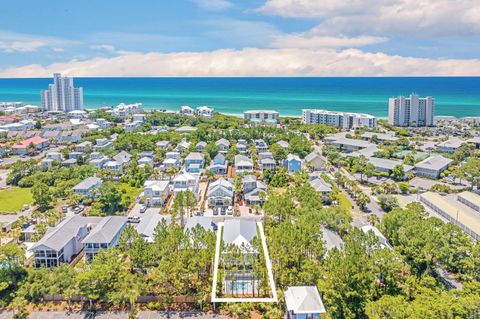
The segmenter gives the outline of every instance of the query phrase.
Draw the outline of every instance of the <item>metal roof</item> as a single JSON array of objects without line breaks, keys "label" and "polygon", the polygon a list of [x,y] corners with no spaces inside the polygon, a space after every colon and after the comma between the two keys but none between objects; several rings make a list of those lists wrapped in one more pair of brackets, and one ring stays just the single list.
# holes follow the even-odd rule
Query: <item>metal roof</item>
[{"label": "metal roof", "polygon": [[108,217],[104,217],[91,231],[85,238],[82,242],[83,244],[92,243],[110,243],[119,232],[121,232],[127,223],[127,218],[122,216],[110,216]]},{"label": "metal roof", "polygon": [[64,247],[67,243],[77,236],[80,229],[90,224],[96,224],[101,221],[102,217],[91,217],[75,216],[71,216],[62,221],[62,222],[48,232],[31,248],[32,250],[38,247],[43,246],[47,247],[53,250],[58,251]]},{"label": "metal roof", "polygon": [[302,314],[313,313],[317,314],[326,312],[324,305],[317,289],[315,286],[295,286],[293,287],[289,287],[285,292],[285,300],[286,306],[288,311],[292,311],[296,314]]}]

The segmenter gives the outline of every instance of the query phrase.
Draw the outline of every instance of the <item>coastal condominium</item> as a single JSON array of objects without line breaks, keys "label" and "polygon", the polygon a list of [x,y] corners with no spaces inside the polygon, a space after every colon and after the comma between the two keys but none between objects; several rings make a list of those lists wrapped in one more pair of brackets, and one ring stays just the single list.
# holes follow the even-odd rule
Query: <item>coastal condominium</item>
[{"label": "coastal condominium", "polygon": [[389,99],[389,109],[388,122],[395,126],[434,126],[434,98],[430,97],[421,98],[415,94],[411,94],[409,98],[403,96],[395,97]]},{"label": "coastal condominium", "polygon": [[377,124],[374,116],[368,114],[358,113],[337,112],[319,109],[302,109],[302,122],[305,124],[318,124],[329,125],[337,127],[341,129],[354,129],[367,127],[370,128],[375,128]]},{"label": "coastal condominium", "polygon": [[57,112],[69,112],[75,110],[83,110],[83,88],[74,88],[73,77],[64,77],[60,74],[56,73],[54,75],[54,83],[49,85],[48,90],[41,90],[41,101],[43,110]]},{"label": "coastal condominium", "polygon": [[277,123],[279,118],[279,114],[277,111],[269,110],[249,110],[244,112],[244,119],[250,122],[257,123],[268,123],[275,124]]}]

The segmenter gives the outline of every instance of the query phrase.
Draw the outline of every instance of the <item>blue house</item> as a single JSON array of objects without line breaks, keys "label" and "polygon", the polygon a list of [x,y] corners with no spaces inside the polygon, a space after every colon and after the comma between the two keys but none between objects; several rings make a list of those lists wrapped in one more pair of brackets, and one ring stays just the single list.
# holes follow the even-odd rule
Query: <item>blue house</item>
[{"label": "blue house", "polygon": [[190,152],[185,159],[185,170],[189,173],[199,173],[203,170],[205,163],[205,159],[203,154],[198,152]]},{"label": "blue house", "polygon": [[284,162],[284,166],[287,168],[288,172],[296,172],[301,170],[301,164],[302,164],[301,160],[297,155],[289,154]]},{"label": "blue house", "polygon": [[226,175],[227,173],[228,167],[228,163],[225,159],[224,155],[222,153],[218,153],[214,158],[209,168],[212,171],[216,174],[221,175]]}]

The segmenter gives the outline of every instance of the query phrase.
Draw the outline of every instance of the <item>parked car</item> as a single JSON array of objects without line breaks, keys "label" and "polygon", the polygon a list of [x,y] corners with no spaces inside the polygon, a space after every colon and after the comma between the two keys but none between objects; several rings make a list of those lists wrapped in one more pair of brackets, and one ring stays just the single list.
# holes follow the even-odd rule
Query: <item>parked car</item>
[{"label": "parked car", "polygon": [[62,205],[61,210],[63,213],[67,213],[69,205]]},{"label": "parked car", "polygon": [[214,207],[213,210],[213,215],[218,215],[219,211],[217,207]]},{"label": "parked car", "polygon": [[225,207],[221,207],[220,209],[220,213],[221,215],[225,215],[226,213],[226,208]]},{"label": "parked car", "polygon": [[141,219],[140,217],[136,216],[129,216],[127,220],[130,223],[140,223]]},{"label": "parked car", "polygon": [[145,213],[147,209],[147,206],[146,205],[142,205],[140,208],[139,212],[141,213]]},{"label": "parked car", "polygon": [[74,214],[79,214],[83,212],[84,208],[84,206],[83,205],[79,205],[79,206],[74,207],[72,210]]},{"label": "parked car", "polygon": [[233,207],[232,206],[228,206],[227,210],[226,211],[228,215],[232,215],[233,213]]}]

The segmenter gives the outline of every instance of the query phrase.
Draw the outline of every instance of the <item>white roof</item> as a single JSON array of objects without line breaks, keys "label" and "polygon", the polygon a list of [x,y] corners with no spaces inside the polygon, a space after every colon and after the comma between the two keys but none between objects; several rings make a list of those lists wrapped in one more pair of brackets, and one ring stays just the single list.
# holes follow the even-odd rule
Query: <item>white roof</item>
[{"label": "white roof", "polygon": [[420,162],[415,165],[415,168],[419,168],[435,170],[439,170],[453,162],[453,160],[444,157],[440,155],[436,155],[438,156],[432,156]]},{"label": "white roof", "polygon": [[285,291],[285,300],[286,306],[288,311],[292,311],[296,314],[306,314],[313,313],[315,314],[326,313],[326,311],[321,298],[317,289],[315,286],[296,286],[290,287]]},{"label": "white roof", "polygon": [[456,137],[453,137],[443,142],[438,144],[437,146],[440,147],[454,148],[455,149],[460,147],[465,141],[461,139]]},{"label": "white roof", "polygon": [[251,220],[228,219],[224,221],[223,237],[223,241],[227,244],[233,244],[239,247],[243,245],[248,249],[252,248],[250,243],[257,235],[257,227],[255,222]]},{"label": "white roof", "polygon": [[372,231],[376,237],[380,240],[380,244],[382,248],[387,248],[392,249],[391,245],[388,242],[385,236],[375,227],[370,225],[365,225],[367,226],[362,226],[361,229],[363,232],[367,234],[368,232]]},{"label": "white roof", "polygon": [[163,192],[168,186],[169,185],[169,181],[151,180],[147,180],[146,182],[145,180],[144,187],[146,188],[150,188],[154,191],[158,191]]}]

